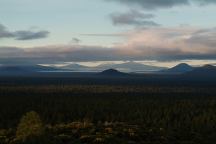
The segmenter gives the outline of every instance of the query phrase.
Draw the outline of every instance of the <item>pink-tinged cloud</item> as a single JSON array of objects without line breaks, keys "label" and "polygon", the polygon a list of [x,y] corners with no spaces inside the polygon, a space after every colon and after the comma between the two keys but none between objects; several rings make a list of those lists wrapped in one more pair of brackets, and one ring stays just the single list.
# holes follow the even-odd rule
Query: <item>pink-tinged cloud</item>
[{"label": "pink-tinged cloud", "polygon": [[175,51],[183,53],[194,54],[202,54],[215,53],[216,51],[216,30],[215,28],[211,29],[203,29],[191,27],[175,27],[171,28],[157,27],[158,28],[137,29],[126,33],[125,36],[126,41],[122,44],[118,44],[117,48],[118,47],[124,48],[129,51],[139,53],[146,55],[153,54],[151,55],[157,54],[158,51],[162,52],[166,52],[170,51],[171,52]]}]

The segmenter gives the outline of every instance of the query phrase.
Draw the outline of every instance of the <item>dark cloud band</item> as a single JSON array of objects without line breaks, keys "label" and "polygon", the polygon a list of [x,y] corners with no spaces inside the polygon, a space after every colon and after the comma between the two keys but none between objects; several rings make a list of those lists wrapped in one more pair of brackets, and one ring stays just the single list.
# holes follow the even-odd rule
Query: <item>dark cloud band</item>
[{"label": "dark cloud band", "polygon": [[164,8],[168,8],[178,5],[187,5],[189,4],[189,0],[104,0],[106,1],[121,2],[119,3],[125,4],[131,6],[139,6],[146,9],[151,9]]},{"label": "dark cloud band", "polygon": [[193,3],[197,4],[201,6],[211,4],[216,4],[216,0],[104,0],[106,1],[121,2],[119,3],[125,4],[131,7],[132,6],[138,6],[149,10],[161,8],[170,8],[175,6],[188,5],[192,4]]}]

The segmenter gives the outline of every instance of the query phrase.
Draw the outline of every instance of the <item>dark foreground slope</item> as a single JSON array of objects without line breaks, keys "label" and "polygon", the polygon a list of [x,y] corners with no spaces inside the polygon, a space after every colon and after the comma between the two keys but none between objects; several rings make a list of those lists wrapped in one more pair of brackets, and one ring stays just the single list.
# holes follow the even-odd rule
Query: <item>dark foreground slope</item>
[{"label": "dark foreground slope", "polygon": [[26,86],[0,86],[0,144],[28,144],[32,143],[49,144],[63,144],[67,143],[78,144],[93,144],[97,143],[106,144],[124,144],[129,143],[140,144],[144,143],[151,144],[164,144],[183,143],[198,144],[214,143],[216,140],[215,126],[216,128],[216,90],[214,86],[210,87],[187,87],[183,86],[179,87],[161,86],[136,86],[124,85],[120,86],[102,85],[60,85]]},{"label": "dark foreground slope", "polygon": [[155,85],[162,86],[160,85],[175,86],[192,86],[190,85],[207,86],[216,85],[216,71],[209,73],[208,72],[204,74],[199,72],[194,71],[194,74],[192,70],[191,72],[183,74],[131,74],[119,73],[121,72],[111,74],[106,72],[104,73],[80,73],[68,72],[38,73],[34,73],[21,75],[5,76],[1,76],[0,74],[0,85],[66,85],[70,84],[87,85],[93,85],[91,84],[100,85]]}]

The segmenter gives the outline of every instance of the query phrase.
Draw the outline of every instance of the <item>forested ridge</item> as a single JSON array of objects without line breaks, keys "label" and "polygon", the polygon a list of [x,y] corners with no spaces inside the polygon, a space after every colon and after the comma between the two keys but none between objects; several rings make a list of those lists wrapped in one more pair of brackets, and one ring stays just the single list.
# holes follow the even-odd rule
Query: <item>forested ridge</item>
[{"label": "forested ridge", "polygon": [[216,89],[213,87],[203,87],[145,86],[130,86],[84,85],[45,85],[43,86],[0,86],[0,144],[27,144],[31,143],[70,144],[101,143],[118,144],[133,143],[141,144],[139,143],[150,144],[160,143],[169,144],[178,143],[203,144],[216,142]]}]

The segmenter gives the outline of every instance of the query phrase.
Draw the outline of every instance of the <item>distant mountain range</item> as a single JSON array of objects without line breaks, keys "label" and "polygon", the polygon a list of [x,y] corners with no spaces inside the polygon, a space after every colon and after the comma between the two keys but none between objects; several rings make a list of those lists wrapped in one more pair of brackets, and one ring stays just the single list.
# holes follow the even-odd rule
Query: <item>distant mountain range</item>
[{"label": "distant mountain range", "polygon": [[162,67],[159,67],[155,66],[145,65],[140,63],[132,62],[125,62],[127,63],[117,64],[110,64],[100,65],[94,68],[103,70],[106,69],[114,69],[124,72],[145,72],[158,71],[166,68]]},{"label": "distant mountain range", "polygon": [[99,73],[99,75],[106,76],[123,76],[128,74],[124,73],[123,73],[117,70],[113,69],[107,69],[109,70],[105,70]]},{"label": "distant mountain range", "polygon": [[97,73],[101,72],[100,75],[107,75],[111,76],[111,75],[115,76],[126,75],[126,73],[130,73],[132,75],[136,73],[149,73],[153,75],[155,74],[160,75],[160,74],[167,75],[176,74],[181,75],[188,78],[192,77],[203,78],[216,77],[216,67],[211,65],[206,65],[202,67],[193,67],[189,65],[184,63],[178,64],[178,65],[168,69],[166,68],[151,66],[133,62],[126,62],[128,63],[116,64],[108,64],[100,65],[96,67],[88,67],[77,64],[70,64],[66,66],[58,68],[51,67],[39,65],[0,65],[0,74],[3,75],[8,74],[12,75],[15,74],[24,74],[22,75],[43,72],[93,72]]},{"label": "distant mountain range", "polygon": [[64,69],[75,71],[99,71],[97,72],[103,71],[109,69],[115,69],[122,72],[149,72],[158,71],[163,69],[167,69],[165,67],[161,67],[146,65],[134,62],[125,62],[127,63],[117,64],[112,64],[114,63],[106,64],[102,64],[98,66],[94,67],[89,67],[77,64],[70,64],[59,68]]},{"label": "distant mountain range", "polygon": [[184,74],[184,76],[193,77],[195,77],[201,79],[216,78],[216,67],[211,65],[206,65],[202,67],[195,68],[191,71]]},{"label": "distant mountain range", "polygon": [[89,67],[74,63],[73,64],[69,64],[65,66],[60,67],[60,69],[64,70],[77,71],[91,71],[91,68]]},{"label": "distant mountain range", "polygon": [[193,69],[194,71],[194,67],[191,66],[185,63],[180,63],[182,64],[179,64],[169,69],[166,69],[159,72],[170,74],[180,74],[192,71]]},{"label": "distant mountain range", "polygon": [[20,72],[24,73],[35,72],[50,71],[55,71],[59,69],[51,67],[50,67],[38,65],[1,65],[0,68],[0,72],[15,73]]}]

